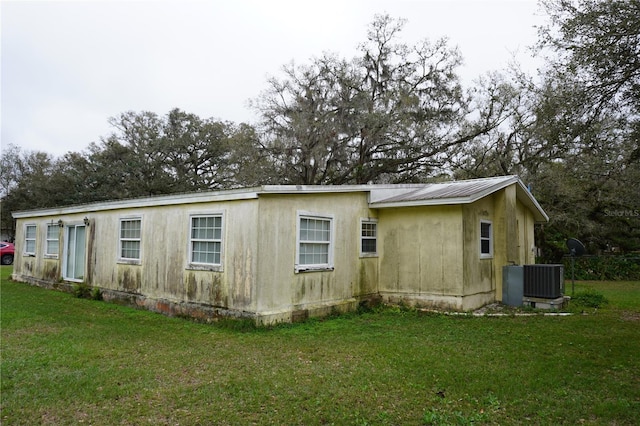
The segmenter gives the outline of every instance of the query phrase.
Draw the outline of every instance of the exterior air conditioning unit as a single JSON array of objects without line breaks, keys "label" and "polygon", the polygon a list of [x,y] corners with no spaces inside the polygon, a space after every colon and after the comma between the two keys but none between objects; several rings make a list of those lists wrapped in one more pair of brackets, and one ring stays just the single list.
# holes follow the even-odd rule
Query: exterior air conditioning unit
[{"label": "exterior air conditioning unit", "polygon": [[549,264],[535,264],[533,265],[524,265],[524,283],[523,293],[524,297],[528,297],[550,299],[555,299],[563,296],[564,288],[564,278],[563,265]]}]

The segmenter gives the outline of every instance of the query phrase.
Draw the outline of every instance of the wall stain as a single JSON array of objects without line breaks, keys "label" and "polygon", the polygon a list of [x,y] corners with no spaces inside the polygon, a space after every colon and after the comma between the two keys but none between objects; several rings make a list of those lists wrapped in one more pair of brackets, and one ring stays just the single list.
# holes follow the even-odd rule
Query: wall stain
[{"label": "wall stain", "polygon": [[187,298],[190,300],[195,300],[197,295],[197,287],[198,289],[197,281],[194,274],[189,274],[189,276],[186,283],[186,290]]},{"label": "wall stain", "polygon": [[57,282],[59,277],[58,268],[58,263],[56,262],[46,262],[45,265],[44,270],[44,274],[43,274],[45,279],[51,282]]},{"label": "wall stain", "polygon": [[210,298],[213,302],[213,305],[227,307],[228,305],[228,301],[224,294],[221,281],[220,276],[216,274],[213,278],[210,288]]},{"label": "wall stain", "polygon": [[93,282],[94,269],[96,260],[94,247],[95,243],[95,236],[96,232],[95,225],[95,219],[90,219],[88,229],[88,236],[87,253],[86,255],[88,260],[87,265],[86,277],[85,281],[90,284]]},{"label": "wall stain", "polygon": [[119,280],[120,287],[128,291],[138,291],[140,287],[140,283],[141,279],[139,270],[135,270],[135,271],[130,268],[125,268],[120,275]]}]

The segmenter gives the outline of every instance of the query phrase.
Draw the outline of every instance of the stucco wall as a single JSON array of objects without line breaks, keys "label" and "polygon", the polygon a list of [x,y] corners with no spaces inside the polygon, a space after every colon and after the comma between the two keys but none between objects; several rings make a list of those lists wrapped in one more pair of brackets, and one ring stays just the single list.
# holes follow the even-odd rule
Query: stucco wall
[{"label": "stucco wall", "polygon": [[[465,292],[467,296],[477,295],[474,302],[470,296],[468,306],[485,304],[495,300],[502,301],[502,267],[508,265],[518,265],[535,263],[534,247],[534,218],[532,212],[517,199],[515,184],[464,207],[465,225]],[[481,220],[491,221],[493,228],[493,257],[485,259],[480,258],[479,240],[480,236],[479,224]]]},{"label": "stucco wall", "polygon": [[[271,316],[276,320],[285,320],[291,311],[307,311],[310,316],[316,311],[321,314],[324,308],[333,309],[344,303],[354,305],[360,298],[377,292],[377,258],[360,258],[360,218],[375,217],[375,212],[368,208],[366,193],[296,195],[278,194],[260,196],[259,225],[257,231],[260,250],[260,259],[257,276],[256,309],[261,315]],[[334,270],[295,272],[298,211],[332,216],[334,223]]]},{"label": "stucco wall", "polygon": [[534,214],[519,201],[517,204],[517,216],[518,238],[518,264],[522,265],[527,264],[534,264],[536,260],[535,257],[535,242],[534,227],[535,221],[533,215]]},{"label": "stucco wall", "polygon": [[401,301],[410,304],[445,307],[459,309],[463,292],[463,230],[462,207],[458,205],[452,206],[440,206],[389,208],[379,210],[379,228],[381,252],[380,263],[380,293],[389,301]]},{"label": "stucco wall", "polygon": [[[22,218],[17,221],[16,252],[13,275],[16,279],[54,286],[74,285],[62,280],[64,237],[70,224],[82,225],[85,217],[89,219],[86,235],[87,264],[83,279],[87,284],[104,289],[109,297],[131,296],[130,301],[156,311],[196,316],[190,307],[209,307],[209,313],[237,314],[254,318],[259,323],[288,321],[355,308],[362,299],[379,296],[390,302],[462,310],[473,309],[502,297],[502,266],[510,264],[534,263],[534,214],[518,200],[514,184],[470,204],[404,207],[390,206],[370,210],[366,191],[317,193],[263,192],[235,200],[197,201],[162,206],[144,202],[136,208],[93,206],[82,212],[65,214],[50,211],[41,217]],[[304,271],[295,269],[299,213],[332,217],[333,224],[333,267],[325,270]],[[190,215],[223,214],[223,251],[221,268],[199,267],[189,263]],[[142,221],[141,257],[139,262],[119,260],[119,236],[120,218],[140,217]],[[360,256],[361,219],[377,219],[377,256]],[[59,229],[61,255],[56,258],[45,258],[46,224],[62,221],[65,226]],[[480,220],[491,220],[493,232],[493,255],[487,258],[480,256]],[[24,226],[28,223],[37,225],[36,257],[23,257]]]},{"label": "stucco wall", "polygon": [[[52,223],[52,219],[48,219],[33,219],[22,221],[18,220],[16,226],[16,250],[14,258],[13,273],[14,277],[23,276],[27,277],[31,276],[39,280],[48,281],[55,283],[59,280],[60,266],[58,257],[44,257],[47,223]],[[36,230],[37,234],[36,239],[36,256],[24,256],[24,231],[27,224],[37,226]],[[62,229],[58,228],[59,237],[62,235]]]},{"label": "stucco wall", "polygon": [[[475,298],[481,301],[465,304],[464,308],[468,309],[486,303],[486,300],[494,300],[495,280],[494,267],[496,258],[502,258],[500,252],[503,248],[499,234],[503,228],[499,223],[499,219],[496,214],[496,197],[488,196],[476,202],[463,206],[464,226],[464,293],[467,298]],[[493,230],[493,257],[481,258],[480,247],[480,224],[482,220],[491,222]]]},{"label": "stucco wall", "polygon": [[[254,300],[257,242],[255,227],[257,220],[257,200],[235,201],[172,206],[157,206],[143,208],[90,212],[80,214],[55,216],[55,221],[61,220],[66,224],[82,222],[84,216],[90,218],[86,243],[88,258],[84,283],[108,290],[176,302],[192,302],[241,311],[253,311],[255,304]],[[190,225],[190,214],[220,213],[224,214],[222,271],[214,271],[190,266],[188,257]],[[20,252],[16,257],[14,273],[17,279],[28,278],[50,282],[61,280],[62,257],[65,233],[61,229],[60,252],[58,259],[43,259],[46,222],[51,222],[51,216],[26,220],[18,220],[18,234],[19,248],[24,238],[22,231],[25,223],[35,223],[38,227],[36,257],[23,258]],[[119,261],[119,220],[128,217],[140,217],[142,221],[140,262]]]}]

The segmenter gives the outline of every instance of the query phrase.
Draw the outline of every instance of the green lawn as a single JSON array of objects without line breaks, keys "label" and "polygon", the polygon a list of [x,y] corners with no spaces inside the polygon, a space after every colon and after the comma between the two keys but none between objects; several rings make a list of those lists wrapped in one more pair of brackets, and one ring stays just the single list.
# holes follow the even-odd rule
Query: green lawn
[{"label": "green lawn", "polygon": [[202,324],[32,287],[6,280],[11,267],[2,267],[1,295],[1,420],[3,425],[65,424],[168,425],[248,424],[305,425],[328,424],[366,425],[477,424],[637,424],[640,414],[640,282],[576,282],[576,291],[591,287],[608,297],[609,305],[567,317],[532,316],[482,317],[446,316],[389,308],[378,311],[268,329],[238,331],[228,327]]}]

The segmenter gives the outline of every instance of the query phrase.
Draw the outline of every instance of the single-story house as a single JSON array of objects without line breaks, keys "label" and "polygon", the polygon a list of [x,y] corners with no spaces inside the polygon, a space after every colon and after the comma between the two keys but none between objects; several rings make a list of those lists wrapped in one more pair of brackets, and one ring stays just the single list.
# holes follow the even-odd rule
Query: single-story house
[{"label": "single-story house", "polygon": [[371,300],[467,311],[501,299],[503,265],[535,263],[534,224],[548,221],[548,216],[516,175],[444,183],[323,186],[268,185],[253,188],[159,196],[17,212],[14,279],[45,287],[70,289],[79,282],[100,290],[105,300],[125,301],[154,311],[205,318],[223,315],[252,318],[259,324],[294,321],[311,316],[356,309],[359,303]]}]

